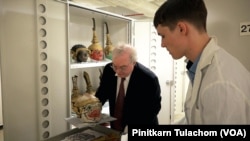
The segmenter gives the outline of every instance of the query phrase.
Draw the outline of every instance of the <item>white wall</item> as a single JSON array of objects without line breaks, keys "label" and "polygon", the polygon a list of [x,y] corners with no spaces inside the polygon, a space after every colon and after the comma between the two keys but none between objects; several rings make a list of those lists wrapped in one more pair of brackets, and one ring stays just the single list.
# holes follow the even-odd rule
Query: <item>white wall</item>
[{"label": "white wall", "polygon": [[[23,135],[31,133],[29,138],[24,138],[29,140],[37,136],[37,129],[35,125],[37,124],[36,116],[33,115],[36,113],[36,96],[34,91],[36,87],[35,78],[35,72],[34,68],[36,55],[35,49],[31,49],[35,46],[35,33],[34,28],[35,24],[34,17],[34,3],[27,0],[23,1],[5,0],[1,0],[1,26],[3,27],[0,32],[1,36],[1,60],[2,82],[3,113],[4,119],[4,136],[7,141],[20,139],[24,139]],[[10,136],[11,132],[13,133],[12,137]],[[26,126],[26,130],[22,129]]]},{"label": "white wall", "polygon": [[250,22],[250,15],[249,17],[250,10],[249,6],[250,4],[250,0],[215,0],[205,0],[207,7],[208,12],[207,27],[209,35],[213,35],[217,36],[219,45],[224,48],[230,53],[240,60],[247,68],[250,72],[250,63],[249,59],[250,45],[250,35],[246,36],[240,36],[240,23],[243,22]]},{"label": "white wall", "polygon": [[160,84],[162,93],[161,92],[162,100],[162,107],[158,117],[159,117],[159,120],[160,124],[168,124],[170,123],[171,99],[171,88],[172,86],[166,84],[167,81],[173,81],[173,60],[166,50],[160,47],[160,38],[155,30],[155,29],[152,24],[152,22],[142,22],[138,21],[136,22],[135,23],[135,29],[134,33],[135,35],[135,39],[134,43],[138,53],[138,61],[148,67],[154,72],[155,72],[159,79]]},{"label": "white wall", "polygon": [[[68,96],[68,81],[67,57],[66,18],[66,8],[64,4],[51,0],[37,0],[33,1],[27,0],[0,0],[1,6],[0,20],[1,30],[0,34],[1,64],[3,112],[4,128],[4,141],[37,141],[43,138],[61,133],[67,130],[67,124],[64,119],[67,115],[67,109],[69,101]],[[41,6],[35,5],[38,3],[42,3],[45,7],[45,11],[43,13]],[[45,40],[47,46],[44,48],[40,41]],[[44,25],[43,22],[40,18],[40,16],[45,17],[46,21]],[[47,66],[47,71],[42,67],[42,63]],[[41,88],[48,88],[48,92],[44,92]],[[46,31],[44,37],[44,32],[40,32],[42,28]],[[45,81],[46,76],[48,81]],[[43,53],[46,55],[41,55]]]}]

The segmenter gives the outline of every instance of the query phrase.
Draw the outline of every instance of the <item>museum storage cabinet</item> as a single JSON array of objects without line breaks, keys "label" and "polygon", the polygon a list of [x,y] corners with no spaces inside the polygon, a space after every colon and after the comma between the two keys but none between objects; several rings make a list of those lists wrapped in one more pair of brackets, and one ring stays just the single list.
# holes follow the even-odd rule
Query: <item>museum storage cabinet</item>
[{"label": "museum storage cabinet", "polygon": [[[86,92],[86,84],[83,77],[83,72],[86,71],[89,75],[94,90],[98,87],[100,72],[105,64],[112,61],[104,58],[98,62],[90,59],[86,62],[74,62],[71,57],[70,51],[74,44],[82,44],[88,47],[91,43],[93,36],[93,18],[95,19],[96,35],[101,46],[104,48],[106,43],[106,27],[104,23],[106,22],[109,28],[109,33],[113,46],[120,42],[132,43],[132,32],[133,20],[129,18],[99,10],[91,9],[70,1],[42,0],[31,1],[27,0],[19,1],[11,1],[1,0],[1,68],[2,78],[3,107],[4,118],[4,137],[6,141],[14,141],[18,140],[33,141],[45,140],[70,130],[73,127],[65,121],[65,118],[72,116],[71,105],[72,76],[78,75],[78,86],[81,93]],[[14,56],[20,56],[14,60]]]}]

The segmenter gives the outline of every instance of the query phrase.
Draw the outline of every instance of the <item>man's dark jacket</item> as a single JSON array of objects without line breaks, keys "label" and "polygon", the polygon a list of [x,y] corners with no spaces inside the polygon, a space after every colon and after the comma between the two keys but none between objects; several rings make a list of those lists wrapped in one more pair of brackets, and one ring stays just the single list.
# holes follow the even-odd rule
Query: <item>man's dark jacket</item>
[{"label": "man's dark jacket", "polygon": [[[131,74],[126,93],[124,104],[124,112],[123,123],[124,127],[127,125],[159,125],[157,116],[161,108],[161,91],[158,78],[154,73],[143,65],[137,62],[134,67],[133,71]],[[114,112],[117,88],[117,76],[115,76],[115,73],[111,66],[111,62],[104,67],[104,68],[99,87],[96,92],[96,97],[104,104],[108,99],[109,103],[110,116],[114,116]],[[111,125],[112,128],[112,122]]]}]

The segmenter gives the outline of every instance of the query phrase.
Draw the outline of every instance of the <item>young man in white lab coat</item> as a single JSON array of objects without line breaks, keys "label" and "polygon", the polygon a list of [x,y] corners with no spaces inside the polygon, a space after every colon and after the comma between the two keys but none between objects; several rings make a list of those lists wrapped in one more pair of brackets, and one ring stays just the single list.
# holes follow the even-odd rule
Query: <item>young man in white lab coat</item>
[{"label": "young man in white lab coat", "polygon": [[234,57],[225,51],[224,49],[217,45],[216,38],[210,37],[207,33],[206,28],[207,10],[203,0],[167,0],[157,11],[154,18],[154,25],[158,33],[162,38],[161,46],[167,49],[174,59],[179,59],[185,56],[188,60],[187,66],[190,82],[185,103],[185,110],[186,120],[188,124],[250,124],[250,75],[248,70]]}]

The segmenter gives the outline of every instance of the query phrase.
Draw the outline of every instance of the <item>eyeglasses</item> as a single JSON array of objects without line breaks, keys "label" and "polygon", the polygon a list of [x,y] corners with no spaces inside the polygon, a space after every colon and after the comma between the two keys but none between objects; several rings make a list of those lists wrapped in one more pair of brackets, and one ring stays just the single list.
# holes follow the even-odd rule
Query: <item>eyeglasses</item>
[{"label": "eyeglasses", "polygon": [[129,65],[125,65],[119,66],[120,67],[113,65],[115,64],[111,64],[110,67],[115,71],[117,71],[119,68],[121,71],[125,71],[131,63],[127,64]]}]

